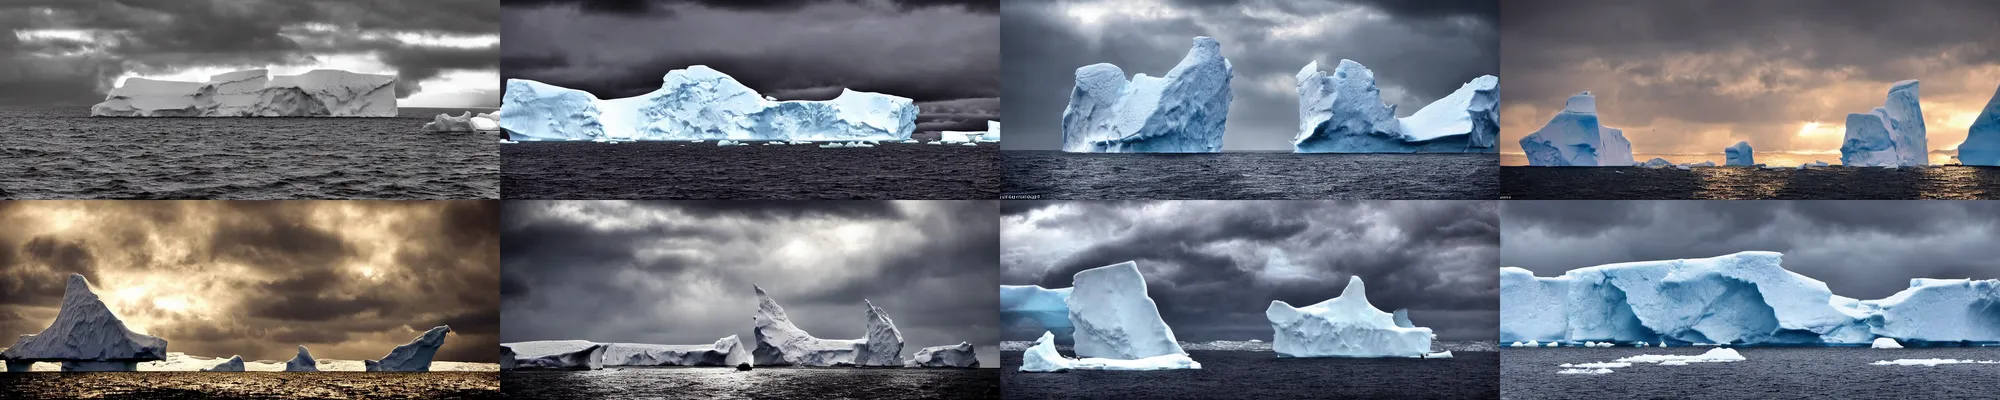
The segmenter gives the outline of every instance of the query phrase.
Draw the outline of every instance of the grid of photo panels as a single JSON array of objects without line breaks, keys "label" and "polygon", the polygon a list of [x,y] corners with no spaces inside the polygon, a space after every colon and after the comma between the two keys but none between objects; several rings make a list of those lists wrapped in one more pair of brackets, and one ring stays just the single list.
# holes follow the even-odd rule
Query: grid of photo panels
[{"label": "grid of photo panels", "polygon": [[2000,399],[2000,81],[2000,0],[0,0],[0,358],[2,399]]}]

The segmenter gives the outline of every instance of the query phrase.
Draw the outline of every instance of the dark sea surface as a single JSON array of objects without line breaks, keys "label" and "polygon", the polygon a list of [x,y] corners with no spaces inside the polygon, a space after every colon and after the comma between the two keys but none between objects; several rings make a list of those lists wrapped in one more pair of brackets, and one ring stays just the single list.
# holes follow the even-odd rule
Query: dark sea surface
[{"label": "dark sea surface", "polygon": [[982,143],[976,146],[882,143],[873,148],[822,149],[814,145],[767,146],[762,144],[722,147],[710,141],[702,143],[672,142],[632,142],[612,144],[585,142],[527,142],[502,146],[502,195],[508,199],[994,199],[998,194],[998,143]]},{"label": "dark sea surface", "polygon": [[1408,359],[1276,358],[1275,353],[1258,351],[1188,351],[1189,356],[1202,365],[1200,370],[1135,371],[1074,371],[1059,373],[1019,373],[1023,352],[1007,351],[1001,353],[1001,376],[1006,398],[1013,399],[1490,399],[1499,396],[1499,352],[1455,352],[1453,359]]},{"label": "dark sea surface", "polygon": [[1639,199],[1643,200],[1728,199],[2000,199],[2000,167],[1947,166],[1916,168],[1836,167],[1769,169],[1729,167],[1685,170],[1628,167],[1499,167],[1503,199]]},{"label": "dark sea surface", "polygon": [[1948,359],[2000,360],[2000,348],[1921,348],[1893,349],[1843,348],[1737,348],[1746,361],[1664,366],[1640,362],[1602,375],[1558,374],[1563,363],[1610,362],[1620,358],[1644,354],[1696,355],[1708,351],[1709,347],[1659,348],[1565,348],[1510,348],[1501,350],[1501,398],[1513,400],[1544,399],[2000,399],[2000,364],[1965,364],[1930,366],[1877,366],[1870,363],[1887,360],[1943,358]]},{"label": "dark sea surface", "polygon": [[457,114],[459,110],[404,108],[398,118],[126,118],[90,117],[88,107],[0,107],[0,198],[27,199],[491,199],[499,197],[498,133],[430,133],[419,128],[438,113]]},{"label": "dark sea surface", "polygon": [[441,372],[407,373],[351,372],[85,372],[71,373],[37,372],[0,374],[0,398],[56,399],[78,398],[107,399],[470,399],[495,398],[500,394],[501,384],[499,372]]},{"label": "dark sea surface", "polygon": [[1192,154],[1127,154],[1071,153],[1059,151],[1004,151],[1001,199],[1095,200],[1170,199],[1496,199],[1500,193],[1498,154],[1301,154],[1286,152],[1235,152]]},{"label": "dark sea surface", "polygon": [[612,368],[596,371],[543,371],[503,373],[505,396],[510,399],[896,399],[997,399],[1000,394],[999,369],[851,368],[810,368],[774,367],[740,371],[730,368],[668,368]]}]

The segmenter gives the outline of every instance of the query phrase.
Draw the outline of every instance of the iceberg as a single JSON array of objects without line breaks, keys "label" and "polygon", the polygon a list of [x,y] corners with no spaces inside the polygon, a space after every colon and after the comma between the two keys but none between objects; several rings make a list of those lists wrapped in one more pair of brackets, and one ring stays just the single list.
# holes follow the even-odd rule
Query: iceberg
[{"label": "iceberg", "polygon": [[1148,297],[1146,283],[1134,262],[1126,262],[1077,272],[1073,277],[1073,288],[1066,302],[1073,327],[1074,351],[1079,357],[1130,360],[1173,354],[1186,354],[1177,342],[1170,327],[1161,319],[1154,301]]},{"label": "iceberg", "polygon": [[948,143],[967,143],[979,141],[984,132],[978,131],[941,131],[941,142]]},{"label": "iceberg", "polygon": [[713,345],[665,345],[622,343],[603,343],[601,354],[602,366],[731,366],[749,361],[749,357],[736,335],[720,338]]},{"label": "iceberg", "polygon": [[1903,342],[1960,342],[1993,343],[2000,342],[2000,280],[1938,279],[1920,279],[1911,279],[1910,287],[1883,299],[1857,302],[1856,306],[1867,312],[1866,322],[1872,334],[1898,339]]},{"label": "iceberg", "polygon": [[980,141],[989,142],[1001,142],[1001,123],[998,121],[994,121],[988,120],[988,130],[980,137]]},{"label": "iceberg", "polygon": [[1928,151],[1925,126],[1919,102],[1919,82],[1914,79],[1893,83],[1883,107],[1876,108],[1867,113],[1852,113],[1847,116],[1845,134],[1841,148],[1842,164],[1849,166],[1928,166]]},{"label": "iceberg", "polygon": [[864,299],[864,303],[867,307],[867,335],[861,344],[856,347],[855,364],[862,366],[902,366],[901,353],[904,340],[900,332],[883,310]]},{"label": "iceberg", "polygon": [[1540,129],[1522,138],[1520,143],[1532,166],[1634,166],[1631,144],[1623,135],[1621,130],[1600,124],[1594,96],[1588,91],[1569,97],[1564,109]]},{"label": "iceberg", "polygon": [[1739,141],[1739,142],[1725,149],[1725,156],[1726,160],[1725,165],[1732,166],[1752,166],[1756,165],[1751,146],[1745,141]]},{"label": "iceberg", "polygon": [[1996,92],[1970,126],[1967,139],[1957,147],[1957,158],[1965,165],[2000,166],[2000,88]]},{"label": "iceberg", "polygon": [[479,114],[475,115],[468,111],[457,117],[446,114],[438,114],[433,121],[421,126],[424,130],[434,132],[487,132],[500,130],[497,121],[497,117],[490,114]]},{"label": "iceberg", "polygon": [[1003,326],[1026,328],[1054,332],[1058,343],[1073,343],[1072,336],[1074,328],[1070,321],[1067,300],[1073,288],[1048,289],[1030,285],[1001,285],[1000,290],[1000,313]]},{"label": "iceberg", "polygon": [[608,345],[580,340],[556,340],[554,341],[535,341],[508,343],[501,344],[503,356],[502,363],[502,370],[594,370],[603,369]]},{"label": "iceberg", "polygon": [[1187,153],[1220,151],[1231,99],[1230,84],[1233,67],[1222,55],[1220,42],[1208,37],[1196,37],[1188,54],[1163,77],[1136,74],[1128,81],[1119,66],[1106,63],[1087,65],[1076,70],[1075,86],[1063,115],[1062,128],[1065,151],[1107,153],[1137,152]]},{"label": "iceberg", "polygon": [[1881,349],[1900,349],[1904,347],[1893,339],[1885,337],[1877,337],[1871,344],[1870,348]]},{"label": "iceberg", "polygon": [[229,359],[212,367],[202,369],[201,372],[245,372],[244,363],[240,356],[233,356]]},{"label": "iceberg", "polygon": [[37,334],[24,334],[0,354],[0,360],[5,360],[9,372],[26,372],[36,362],[61,362],[63,371],[135,371],[139,362],[166,360],[167,341],[158,337],[133,332],[91,291],[88,280],[79,274],[71,274],[67,279],[62,303],[52,324]]},{"label": "iceberg", "polygon": [[524,79],[509,79],[504,93],[499,125],[512,136],[529,137],[545,140],[704,140],[727,139],[737,141],[897,141],[910,139],[918,110],[911,99],[891,95],[846,90],[830,101],[776,101],[703,64],[665,73],[661,89],[634,97],[601,100],[589,93]]},{"label": "iceberg", "polygon": [[285,363],[284,371],[289,372],[318,372],[317,362],[309,353],[305,345],[300,345],[297,353],[293,359],[289,360]]},{"label": "iceberg", "polygon": [[1378,310],[1368,302],[1361,277],[1352,276],[1340,296],[1304,308],[1296,308],[1281,300],[1273,300],[1265,312],[1274,330],[1273,350],[1280,357],[1420,357],[1430,352],[1432,333],[1431,329],[1412,327],[1400,309],[1396,315]]},{"label": "iceberg", "polygon": [[926,347],[915,353],[912,358],[904,362],[904,367],[943,368],[978,368],[979,364],[976,358],[974,347],[967,342],[963,342],[957,345]]},{"label": "iceberg", "polygon": [[1658,169],[1663,168],[1671,168],[1676,165],[1662,158],[1655,157],[1639,165],[1641,167]]},{"label": "iceberg", "polygon": [[1887,360],[1874,362],[1870,365],[1887,366],[1932,366],[1958,364],[2000,364],[2000,361],[1986,360],[1973,360],[1941,359],[1934,358],[1930,359],[1900,359],[1891,361]]},{"label": "iceberg", "polygon": [[446,336],[452,330],[447,326],[438,326],[430,329],[415,339],[404,345],[398,346],[380,360],[365,360],[365,371],[402,372],[421,372],[428,371],[436,352],[444,343]]},{"label": "iceberg", "polygon": [[1018,371],[1025,372],[1061,372],[1073,370],[1101,370],[1134,371],[1188,369],[1200,369],[1200,364],[1184,354],[1168,354],[1137,359],[1084,358],[1072,359],[1064,357],[1053,347],[1053,334],[1045,332],[1043,336],[1035,342],[1035,345],[1024,352],[1023,364]]},{"label": "iceberg", "polygon": [[1462,152],[1496,152],[1498,87],[1498,78],[1490,75],[1474,79],[1449,95],[1428,105],[1406,118],[1396,118],[1396,107],[1383,104],[1372,70],[1352,60],[1341,60],[1331,77],[1322,71],[1316,61],[1310,62],[1295,76],[1300,103],[1300,128],[1293,141],[1296,153]]},{"label": "iceberg", "polygon": [[121,117],[396,117],[398,112],[395,89],[396,77],[392,75],[372,75],[325,69],[311,71],[300,75],[271,75],[264,68],[213,75],[205,82],[166,81],[134,77],[126,79],[123,85],[110,91],[104,101],[91,107],[92,116]]},{"label": "iceberg", "polygon": [[903,344],[900,332],[881,309],[864,300],[868,310],[868,334],[865,338],[849,340],[823,339],[814,337],[793,324],[781,306],[762,289],[753,285],[759,300],[758,314],[754,317],[757,346],[752,352],[755,365],[842,366],[901,366],[900,352]]},{"label": "iceberg", "polygon": [[1569,294],[1569,277],[1538,278],[1526,269],[1515,267],[1500,268],[1500,340],[1517,342],[1527,341],[1526,347],[1536,347],[1540,341],[1564,341],[1568,330],[1567,321],[1568,311],[1566,307]]},{"label": "iceberg", "polygon": [[1656,363],[1662,365],[1685,365],[1689,363],[1716,362],[1731,362],[1748,360],[1734,349],[1724,348],[1715,348],[1698,355],[1654,355],[1648,354],[1616,359],[1617,363]]}]

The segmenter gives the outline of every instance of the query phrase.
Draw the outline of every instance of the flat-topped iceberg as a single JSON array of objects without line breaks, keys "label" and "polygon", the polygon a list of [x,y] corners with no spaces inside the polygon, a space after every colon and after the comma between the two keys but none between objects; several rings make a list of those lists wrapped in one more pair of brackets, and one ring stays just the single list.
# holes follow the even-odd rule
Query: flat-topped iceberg
[{"label": "flat-topped iceberg", "polygon": [[36,362],[61,362],[63,371],[135,371],[139,362],[165,360],[168,341],[158,337],[132,332],[91,290],[88,282],[81,274],[71,274],[67,279],[63,300],[55,320],[38,334],[23,334],[4,351],[0,351],[0,360],[5,360],[9,372],[26,372]]},{"label": "flat-topped iceberg", "polygon": [[1075,327],[1070,323],[1067,299],[1074,288],[1048,289],[1031,285],[1002,285],[999,292],[1000,298],[1000,313],[1003,326],[1054,332],[1058,344],[1073,343],[1072,336]]},{"label": "flat-topped iceberg", "polygon": [[1089,65],[1076,69],[1075,86],[1063,115],[1062,128],[1065,151],[1106,153],[1141,152],[1184,153],[1220,151],[1231,99],[1230,82],[1234,67],[1222,56],[1220,43],[1208,37],[1196,37],[1188,54],[1163,77],[1136,74],[1128,81],[1120,67],[1107,63]]},{"label": "flat-topped iceberg", "polygon": [[1497,77],[1487,75],[1472,80],[1453,93],[1428,105],[1406,118],[1396,118],[1396,106],[1383,104],[1372,70],[1351,60],[1342,60],[1331,76],[1322,71],[1316,61],[1310,62],[1295,76],[1299,103],[1300,128],[1293,141],[1296,152],[1309,153],[1454,152],[1495,152],[1498,128],[1496,111],[1499,97]]},{"label": "flat-topped iceberg", "polygon": [[1751,146],[1745,141],[1739,141],[1739,142],[1725,149],[1725,165],[1730,166],[1752,166],[1756,165]]},{"label": "flat-topped iceberg", "polygon": [[1963,165],[2000,166],[2000,88],[1996,92],[1970,126],[1966,140],[1957,147],[1957,157]]},{"label": "flat-topped iceberg", "polygon": [[500,129],[497,121],[499,117],[491,114],[475,114],[467,111],[456,117],[446,114],[438,114],[433,121],[422,126],[424,130],[434,132],[484,132],[499,131]]},{"label": "flat-topped iceberg", "polygon": [[1570,97],[1567,101],[1565,108],[1540,129],[1522,138],[1520,143],[1529,160],[1530,166],[1590,166],[1627,167],[1635,164],[1630,142],[1622,134],[1621,130],[1600,124],[1594,95],[1587,91]]},{"label": "flat-topped iceberg", "polygon": [[660,89],[635,97],[601,100],[589,93],[522,79],[509,79],[505,88],[499,126],[513,138],[533,138],[543,140],[705,140],[726,139],[738,141],[906,141],[914,130],[918,110],[911,99],[885,94],[844,90],[836,98],[824,101],[777,101],[761,95],[727,75],[701,64],[667,72]]},{"label": "flat-topped iceberg", "polygon": [[1432,329],[1413,327],[1401,309],[1394,314],[1381,311],[1368,302],[1362,278],[1354,275],[1339,296],[1307,307],[1296,308],[1281,300],[1273,300],[1265,312],[1274,332],[1273,350],[1280,357],[1420,357],[1430,352]]},{"label": "flat-topped iceberg", "polygon": [[245,366],[243,360],[240,356],[234,356],[212,367],[202,369],[203,372],[245,372]]},{"label": "flat-topped iceberg", "polygon": [[886,314],[865,300],[868,311],[867,337],[859,339],[845,340],[816,338],[793,324],[782,307],[760,287],[753,286],[759,300],[758,314],[754,317],[757,345],[752,352],[755,365],[842,366],[899,366],[903,363],[900,357],[902,337]]},{"label": "flat-topped iceberg", "polygon": [[1130,360],[1173,354],[1186,354],[1177,342],[1171,328],[1162,320],[1154,302],[1149,296],[1145,281],[1133,261],[1076,272],[1073,278],[1073,289],[1066,301],[1070,319],[1075,329],[1073,349],[1079,357]]},{"label": "flat-topped iceberg", "polygon": [[1888,93],[1884,107],[1878,107],[1867,113],[1853,113],[1848,115],[1843,143],[1840,149],[1844,166],[1928,166],[1928,151],[1925,125],[1919,101],[1919,82],[1915,80],[1906,80],[1894,83]]},{"label": "flat-topped iceberg", "polygon": [[749,361],[750,355],[735,334],[719,339],[711,345],[666,345],[623,343],[605,343],[602,352],[603,366],[732,366]]},{"label": "flat-topped iceberg", "polygon": [[318,372],[317,362],[310,354],[306,346],[300,344],[297,354],[291,359],[286,362],[283,371],[290,372]]},{"label": "flat-topped iceberg", "polygon": [[407,344],[398,346],[380,360],[365,360],[365,371],[404,372],[420,372],[429,371],[433,357],[438,349],[443,345],[447,335],[452,330],[447,326],[437,326],[427,331]]},{"label": "flat-topped iceberg", "polygon": [[134,77],[126,79],[123,85],[110,91],[104,101],[91,107],[92,116],[131,117],[397,117],[396,77],[392,75],[375,75],[323,69],[292,76],[272,76],[264,68],[215,75],[205,82],[166,81]]},{"label": "flat-topped iceberg", "polygon": [[962,342],[957,345],[927,347],[920,350],[904,363],[904,367],[941,368],[975,368],[979,367],[974,347],[967,342]]},{"label": "flat-topped iceberg", "polygon": [[507,343],[501,344],[503,356],[502,370],[595,370],[603,368],[608,345],[582,340],[554,340]]}]

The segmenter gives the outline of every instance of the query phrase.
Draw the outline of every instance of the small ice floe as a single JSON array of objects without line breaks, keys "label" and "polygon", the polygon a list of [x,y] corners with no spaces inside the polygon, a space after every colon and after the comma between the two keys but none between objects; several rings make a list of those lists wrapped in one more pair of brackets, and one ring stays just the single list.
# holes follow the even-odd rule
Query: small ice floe
[{"label": "small ice floe", "polygon": [[1585,374],[1589,375],[1608,374],[1613,372],[1613,370],[1605,368],[1599,368],[1595,369],[1564,369],[1557,372],[1560,374]]},{"label": "small ice floe", "polygon": [[1933,366],[1957,364],[2000,364],[2000,361],[1988,360],[1973,360],[1939,359],[1933,358],[1931,359],[1901,359],[1890,361],[1878,361],[1870,364],[1881,366]]},{"label": "small ice floe", "polygon": [[1522,342],[1516,341],[1517,342],[1513,342],[1508,346],[1511,347],[1526,347],[1526,344]]},{"label": "small ice floe", "polygon": [[1578,363],[1574,364],[1568,363],[1558,365],[1563,368],[1583,368],[1587,369],[1606,368],[1622,368],[1631,366],[1633,364],[1626,362],[1600,362],[1596,363]]},{"label": "small ice floe", "polygon": [[506,139],[500,139],[499,142],[501,144],[517,144],[518,142]]},{"label": "small ice floe", "polygon": [[1546,347],[1554,348],[1555,347],[1559,347],[1560,342],[1558,342],[1553,341],[1546,344]]},{"label": "small ice floe", "polygon": [[1734,349],[1724,348],[1714,348],[1702,354],[1689,356],[1681,355],[1641,355],[1617,359],[1616,362],[1637,363],[1657,363],[1661,365],[1685,365],[1689,363],[1718,362],[1731,362],[1748,360]]},{"label": "small ice floe", "polygon": [[1436,359],[1453,358],[1452,352],[1448,351],[1433,353],[1428,353],[1421,356],[1421,358],[1430,359]]},{"label": "small ice floe", "polygon": [[963,146],[976,146],[978,145],[974,142],[966,142],[961,144]]},{"label": "small ice floe", "polygon": [[1891,338],[1883,337],[1877,337],[1871,344],[1871,348],[1880,349],[1899,349],[1904,348],[1897,341]]}]

